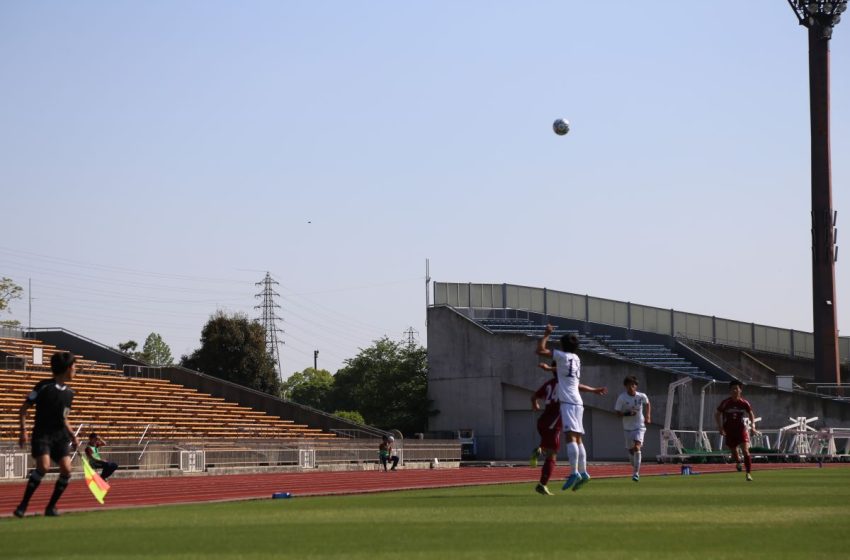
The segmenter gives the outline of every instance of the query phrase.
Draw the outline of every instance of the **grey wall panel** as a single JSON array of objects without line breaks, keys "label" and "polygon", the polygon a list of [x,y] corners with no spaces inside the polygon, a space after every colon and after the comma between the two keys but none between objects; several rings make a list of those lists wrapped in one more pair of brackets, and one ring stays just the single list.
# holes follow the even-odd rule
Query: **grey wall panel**
[{"label": "grey wall panel", "polygon": [[724,344],[740,348],[752,348],[753,335],[752,324],[736,321],[716,318],[717,332],[717,343]]},{"label": "grey wall panel", "polygon": [[[813,356],[813,339],[811,334],[774,327],[758,326],[754,329],[752,324],[738,321],[636,304],[619,301],[551,290],[507,284],[471,284],[434,282],[434,304],[464,308],[471,306],[482,309],[507,308],[540,313],[576,320],[593,322],[670,336],[681,336],[696,340],[708,341],[740,348],[746,348],[809,358]],[[839,351],[842,361],[850,361],[850,338],[842,336],[839,340]]]},{"label": "grey wall panel", "polygon": [[585,296],[554,291],[547,291],[548,306],[548,314],[577,320],[586,320],[585,307]]},{"label": "grey wall panel", "polygon": [[674,335],[696,340],[711,341],[713,336],[712,317],[684,312],[674,311]]},{"label": "grey wall panel", "polygon": [[631,305],[632,329],[667,335],[671,335],[671,310],[633,304]]},{"label": "grey wall panel", "polygon": [[541,313],[545,313],[546,311],[544,304],[545,299],[544,298],[545,293],[543,289],[531,288],[530,291],[530,310],[536,312]]},{"label": "grey wall panel", "polygon": [[794,352],[795,356],[806,357],[812,358],[814,355],[814,338],[812,333],[806,333],[798,331],[793,331],[793,336]]},{"label": "grey wall panel", "polygon": [[790,354],[791,350],[791,333],[789,330],[759,325],[755,325],[753,333],[755,340],[755,349],[777,353]]},{"label": "grey wall panel", "polygon": [[434,284],[434,305],[450,305],[448,298],[448,284],[444,283],[436,282]]}]

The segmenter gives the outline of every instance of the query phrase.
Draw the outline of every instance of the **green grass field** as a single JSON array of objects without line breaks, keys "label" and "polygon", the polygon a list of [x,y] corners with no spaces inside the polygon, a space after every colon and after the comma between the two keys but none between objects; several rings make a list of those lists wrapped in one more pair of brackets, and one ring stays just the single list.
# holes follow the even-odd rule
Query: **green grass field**
[{"label": "green grass field", "polygon": [[293,558],[388,559],[545,558],[622,559],[649,558],[704,559],[727,558],[848,558],[850,543],[845,537],[850,517],[850,468],[837,468],[755,472],[756,482],[745,483],[741,474],[645,477],[637,485],[628,479],[594,480],[578,492],[561,492],[559,481],[552,481],[553,498],[536,495],[531,484],[486,486],[335,497],[305,498],[149,508],[72,514],[57,518],[0,519],[0,558],[209,558],[220,559]]}]

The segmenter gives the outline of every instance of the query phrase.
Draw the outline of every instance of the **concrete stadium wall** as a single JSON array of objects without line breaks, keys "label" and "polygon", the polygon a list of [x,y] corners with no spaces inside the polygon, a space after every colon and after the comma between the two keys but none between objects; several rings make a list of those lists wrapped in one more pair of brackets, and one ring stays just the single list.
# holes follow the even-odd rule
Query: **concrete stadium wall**
[{"label": "concrete stadium wall", "polygon": [[[479,458],[493,460],[526,459],[538,441],[535,424],[536,418],[530,407],[531,394],[551,375],[537,367],[536,338],[519,334],[494,334],[447,306],[436,306],[428,309],[428,334],[429,396],[440,413],[428,423],[431,430],[474,429],[478,438]],[[582,383],[595,386],[604,385],[610,390],[607,396],[584,395],[585,409],[586,446],[591,460],[625,459],[622,424],[613,412],[614,402],[623,389],[622,382],[627,375],[638,376],[641,391],[648,394],[652,407],[652,421],[645,442],[645,457],[653,457],[660,452],[660,431],[664,422],[669,384],[679,376],[630,362],[581,351]],[[811,396],[788,393],[772,388],[748,386],[744,392],[763,421],[759,424],[763,429],[784,427],[792,416],[819,416],[829,427],[850,427],[850,404]],[[674,399],[672,428],[694,430],[699,426],[700,391],[705,383],[698,379],[678,391]],[[705,429],[714,430],[713,411],[727,395],[726,385],[716,384],[707,391],[704,418]]]}]

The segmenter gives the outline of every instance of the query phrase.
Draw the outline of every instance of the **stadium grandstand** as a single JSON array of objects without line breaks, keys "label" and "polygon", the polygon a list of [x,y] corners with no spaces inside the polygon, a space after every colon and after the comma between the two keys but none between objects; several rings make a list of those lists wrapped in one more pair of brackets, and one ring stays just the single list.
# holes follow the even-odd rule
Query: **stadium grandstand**
[{"label": "stadium grandstand", "polygon": [[[232,471],[328,468],[339,469],[377,469],[376,448],[385,432],[181,367],[152,367],[104,345],[62,329],[44,329],[34,332],[7,332],[0,339],[0,454],[3,466],[0,478],[20,478],[32,467],[30,455],[17,448],[19,425],[18,410],[35,383],[50,376],[49,356],[58,351],[70,351],[77,356],[77,372],[70,384],[76,393],[69,420],[82,442],[93,431],[109,442],[107,455],[120,465],[119,478],[137,472],[143,475],[156,471],[170,471],[224,473]],[[460,459],[460,442],[404,441],[399,446],[405,467],[427,466],[436,457],[450,467]],[[86,350],[106,361],[94,360],[81,351]]]},{"label": "stadium grandstand", "polygon": [[[434,419],[435,429],[448,430],[463,428],[474,430],[479,456],[497,459],[520,459],[528,454],[528,442],[535,439],[534,414],[529,408],[530,396],[548,377],[536,367],[535,344],[548,322],[556,326],[552,341],[569,332],[580,337],[583,381],[590,385],[609,387],[609,396],[586,396],[585,426],[590,434],[588,452],[596,460],[616,459],[622,455],[619,421],[613,413],[613,405],[626,375],[636,375],[641,381],[641,390],[649,394],[657,423],[649,427],[647,451],[663,456],[668,440],[679,430],[691,441],[678,447],[698,448],[698,439],[713,440],[715,449],[721,446],[707,428],[713,428],[713,410],[726,394],[726,384],[735,378],[747,384],[747,392],[765,427],[782,427],[798,417],[815,418],[820,428],[850,428],[850,402],[839,384],[814,383],[813,338],[811,333],[547,289],[507,284],[434,283],[434,304],[428,309],[429,396],[442,413]],[[843,379],[850,373],[850,338],[839,339]]]}]

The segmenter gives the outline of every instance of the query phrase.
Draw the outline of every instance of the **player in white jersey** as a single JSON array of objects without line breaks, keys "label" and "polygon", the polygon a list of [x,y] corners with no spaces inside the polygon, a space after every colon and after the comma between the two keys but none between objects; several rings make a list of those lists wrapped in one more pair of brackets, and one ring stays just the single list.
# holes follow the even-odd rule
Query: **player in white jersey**
[{"label": "player in white jersey", "polygon": [[556,363],[558,379],[558,400],[560,401],[562,421],[567,443],[567,452],[572,472],[567,478],[561,490],[572,488],[575,492],[590,479],[586,464],[587,457],[582,438],[584,433],[583,422],[583,403],[580,392],[589,392],[600,395],[607,395],[607,388],[586,386],[580,383],[581,371],[581,362],[576,352],[579,347],[578,337],[574,334],[566,334],[561,339],[561,350],[547,348],[548,340],[555,327],[549,323],[544,331],[544,335],[538,342],[536,353],[540,356],[551,357]]},{"label": "player in white jersey", "polygon": [[[615,405],[615,410],[618,416],[622,418],[625,438],[625,446],[629,453],[633,469],[632,481],[638,482],[641,462],[641,451],[647,424],[651,423],[651,406],[647,395],[637,391],[638,381],[635,376],[628,376],[624,380],[625,391],[619,395]],[[644,406],[647,410],[644,415]]]}]

